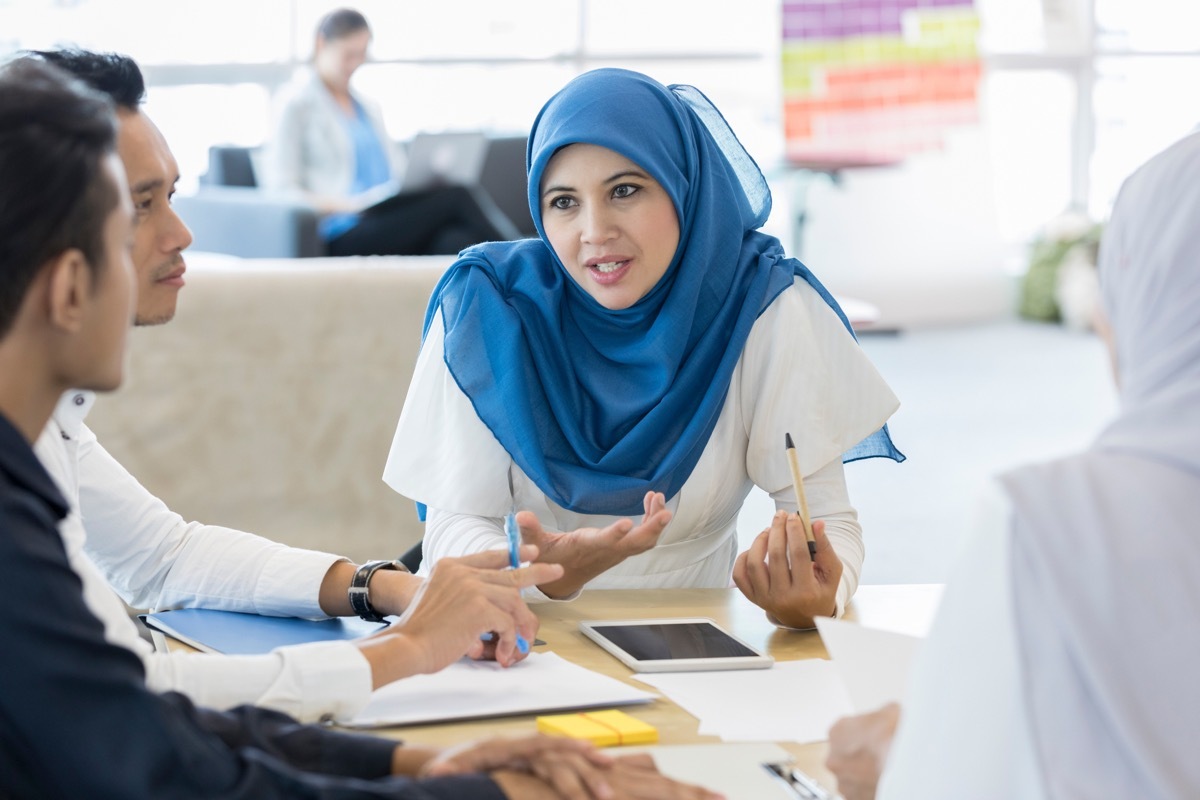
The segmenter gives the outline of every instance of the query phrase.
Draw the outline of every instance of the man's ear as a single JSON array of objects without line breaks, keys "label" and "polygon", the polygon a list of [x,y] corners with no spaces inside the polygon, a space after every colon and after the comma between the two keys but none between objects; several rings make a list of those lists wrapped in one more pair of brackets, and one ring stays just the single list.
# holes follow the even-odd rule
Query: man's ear
[{"label": "man's ear", "polygon": [[92,293],[93,274],[81,250],[72,247],[52,259],[46,267],[50,324],[68,333],[76,333],[82,328],[87,314],[87,302]]}]

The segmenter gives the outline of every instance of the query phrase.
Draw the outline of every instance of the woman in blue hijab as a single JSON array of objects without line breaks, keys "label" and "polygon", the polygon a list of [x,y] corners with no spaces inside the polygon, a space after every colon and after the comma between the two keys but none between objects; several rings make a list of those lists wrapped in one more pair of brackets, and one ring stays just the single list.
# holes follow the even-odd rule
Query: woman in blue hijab
[{"label": "woman in blue hijab", "polygon": [[[384,473],[389,486],[426,506],[425,565],[445,556],[504,546],[503,517],[515,508],[524,538],[540,547],[539,559],[564,564],[564,578],[538,588],[549,598],[571,598],[586,585],[594,587],[728,587],[731,580],[782,624],[808,628],[814,616],[840,613],[856,586],[863,553],[861,531],[846,492],[842,462],[876,455],[902,460],[883,425],[899,403],[859,348],[837,303],[802,264],[785,256],[778,240],[759,231],[770,210],[770,193],[760,171],[707,98],[691,86],[664,86],[635,71],[602,69],[580,75],[547,102],[532,126],[527,155],[530,207],[540,238],[482,245],[464,251],[436,287],[427,312],[422,349]],[[772,494],[780,511],[747,552],[737,556],[737,514],[753,484]],[[784,449],[785,433],[794,439],[818,547],[811,559],[795,514],[797,502]]]}]

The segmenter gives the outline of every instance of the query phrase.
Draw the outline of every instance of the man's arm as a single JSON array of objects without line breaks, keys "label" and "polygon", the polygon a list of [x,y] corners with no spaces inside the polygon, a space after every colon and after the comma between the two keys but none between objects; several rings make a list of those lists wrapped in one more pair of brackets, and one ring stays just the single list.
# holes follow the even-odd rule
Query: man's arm
[{"label": "man's arm", "polygon": [[[376,570],[369,579],[368,589],[371,605],[382,615],[401,615],[408,608],[421,585],[422,579],[401,570]],[[331,616],[351,616],[355,613],[349,602],[348,590],[359,565],[343,560],[330,566],[320,585],[318,598],[320,607],[325,614]]]},{"label": "man's arm", "polygon": [[304,722],[351,719],[368,702],[374,684],[370,664],[353,643],[344,641],[308,643],[281,648],[263,655],[233,655],[175,652],[154,652],[143,658],[147,688],[154,692],[178,692],[186,695],[196,704],[216,709],[228,709],[248,703],[282,712]]},{"label": "man's arm", "polygon": [[325,617],[319,601],[320,589],[331,567],[342,559],[335,555],[288,547],[242,531],[195,522],[189,523],[149,492],[102,447],[92,432],[84,426],[78,440],[79,509],[87,537],[86,551],[124,601],[136,608],[203,607],[282,616]]},{"label": "man's arm", "polygon": [[6,498],[0,508],[0,640],[0,767],[6,786],[18,786],[36,796],[63,796],[272,798],[276,797],[448,799],[458,797],[500,798],[504,796],[490,779],[479,775],[415,782],[397,778],[367,781],[389,771],[395,744],[342,738],[339,733],[292,724],[283,717],[260,710],[245,710],[229,715],[197,710],[179,696],[162,697],[145,690],[139,661],[132,653],[105,642],[101,626],[83,604],[79,582],[67,562],[54,521],[27,502],[15,503]]}]

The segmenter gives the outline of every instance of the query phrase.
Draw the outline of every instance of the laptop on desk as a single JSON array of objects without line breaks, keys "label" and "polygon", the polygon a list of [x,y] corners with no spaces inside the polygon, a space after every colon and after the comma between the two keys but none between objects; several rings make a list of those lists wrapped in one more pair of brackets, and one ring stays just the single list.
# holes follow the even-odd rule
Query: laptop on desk
[{"label": "laptop on desk", "polygon": [[524,235],[481,186],[481,178],[491,142],[485,133],[477,131],[456,131],[435,133],[421,132],[414,137],[408,149],[407,167],[397,189],[393,186],[379,200],[363,210],[364,215],[383,212],[397,205],[404,205],[425,190],[440,186],[462,186],[469,190],[483,213],[503,239],[517,239]]},{"label": "laptop on desk", "polygon": [[457,131],[436,133],[422,132],[415,135],[408,149],[407,164],[400,186],[402,192],[415,191],[441,185],[457,185],[470,186],[478,184],[488,147],[488,138],[484,133],[476,131]]}]

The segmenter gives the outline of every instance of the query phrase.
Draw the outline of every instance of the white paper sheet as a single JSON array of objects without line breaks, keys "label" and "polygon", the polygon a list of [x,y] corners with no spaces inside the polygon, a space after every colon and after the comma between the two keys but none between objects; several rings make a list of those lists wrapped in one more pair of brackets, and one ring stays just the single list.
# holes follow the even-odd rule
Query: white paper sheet
[{"label": "white paper sheet", "polygon": [[371,727],[409,725],[462,719],[644,703],[656,699],[656,695],[638,689],[615,679],[573,664],[552,653],[532,653],[523,661],[507,669],[494,662],[462,660],[435,674],[413,676],[382,687],[373,693],[367,705],[353,720],[344,724],[348,727]]},{"label": "white paper sheet", "polygon": [[717,672],[638,674],[636,680],[653,686],[700,720],[699,733],[719,736],[725,741],[791,741],[801,743],[825,740],[832,723],[852,710],[849,698],[833,664],[823,659],[778,662],[768,670],[740,670]]},{"label": "white paper sheet", "polygon": [[789,753],[774,743],[729,743],[721,744],[661,745],[626,747],[611,751],[614,755],[645,751],[651,754],[660,772],[681,781],[698,785],[722,794],[729,800],[794,800],[795,796],[780,779],[771,775],[762,765],[770,763],[791,763],[793,759]]},{"label": "white paper sheet", "polygon": [[845,686],[854,710],[859,713],[872,711],[890,702],[900,702],[903,697],[912,660],[922,640],[906,634],[866,627],[857,623],[817,616],[816,623],[823,642]]}]

